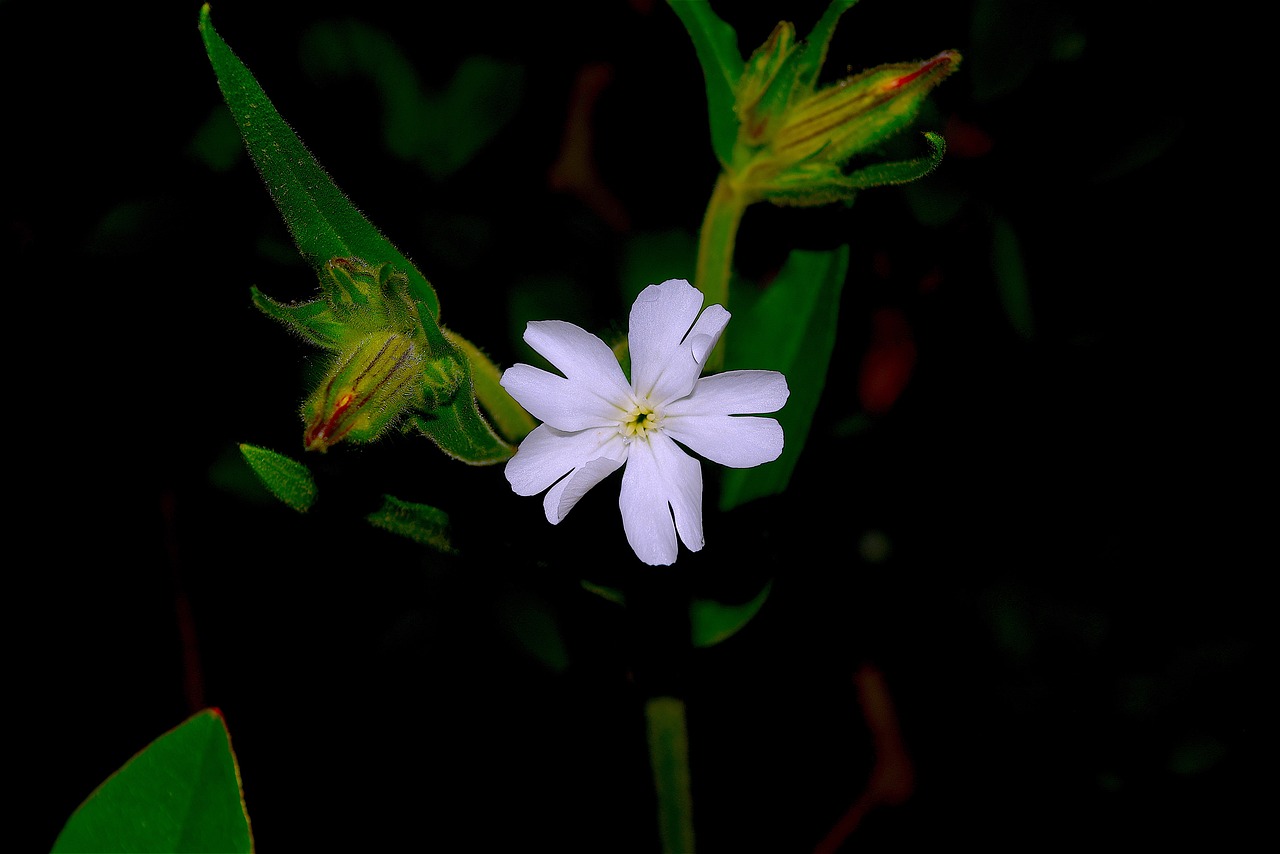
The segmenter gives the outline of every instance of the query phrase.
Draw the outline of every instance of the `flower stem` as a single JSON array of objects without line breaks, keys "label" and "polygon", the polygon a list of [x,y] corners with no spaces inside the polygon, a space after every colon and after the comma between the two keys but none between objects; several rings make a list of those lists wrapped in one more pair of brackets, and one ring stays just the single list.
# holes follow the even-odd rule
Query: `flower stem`
[{"label": "flower stem", "polygon": [[659,828],[663,853],[668,854],[692,854],[694,850],[691,785],[688,756],[688,744],[684,701],[672,696],[658,696],[649,699],[645,705],[648,745],[658,804]]},{"label": "flower stem", "polygon": [[[722,172],[718,177],[705,213],[700,232],[694,284],[704,295],[704,306],[716,304],[729,308],[729,288],[737,231],[746,208],[751,202],[751,198],[739,188],[728,172]],[[707,371],[717,371],[724,365],[724,342],[722,338],[708,360]]]}]

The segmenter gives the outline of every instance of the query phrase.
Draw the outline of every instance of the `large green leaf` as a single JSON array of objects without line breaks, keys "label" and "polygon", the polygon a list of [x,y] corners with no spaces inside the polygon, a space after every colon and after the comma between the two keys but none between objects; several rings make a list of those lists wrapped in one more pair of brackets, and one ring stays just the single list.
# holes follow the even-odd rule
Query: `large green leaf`
[{"label": "large green leaf", "polygon": [[784,408],[775,415],[783,428],[785,437],[784,451],[778,460],[751,469],[728,469],[723,472],[719,509],[727,511],[748,501],[784,492],[806,440],[825,383],[828,365],[835,342],[839,302],[848,266],[848,246],[829,251],[792,251],[777,278],[763,291],[736,283],[732,291],[733,317],[727,329],[728,342],[726,369],[770,369],[784,373],[791,394]]},{"label": "large green leaf", "polygon": [[75,811],[55,841],[52,854],[125,852],[132,854],[147,852],[251,852],[254,847],[240,784],[239,771],[226,726],[218,710],[205,709],[151,743],[106,780]]},{"label": "large green leaf", "polygon": [[669,4],[689,33],[705,77],[712,148],[721,164],[729,164],[739,128],[738,118],[734,111],[735,89],[745,66],[739,47],[736,31],[713,11],[706,0],[668,0]]}]

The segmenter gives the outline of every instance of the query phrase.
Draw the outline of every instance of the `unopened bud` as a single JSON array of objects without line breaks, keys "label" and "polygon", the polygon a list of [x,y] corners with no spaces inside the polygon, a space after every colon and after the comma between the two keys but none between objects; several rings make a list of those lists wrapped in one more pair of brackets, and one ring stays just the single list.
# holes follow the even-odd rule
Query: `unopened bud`
[{"label": "unopened bud", "polygon": [[303,409],[306,426],[303,443],[307,449],[324,452],[339,441],[365,442],[373,440],[417,400],[422,358],[412,339],[392,330],[368,336],[340,356],[326,378],[308,400]]}]

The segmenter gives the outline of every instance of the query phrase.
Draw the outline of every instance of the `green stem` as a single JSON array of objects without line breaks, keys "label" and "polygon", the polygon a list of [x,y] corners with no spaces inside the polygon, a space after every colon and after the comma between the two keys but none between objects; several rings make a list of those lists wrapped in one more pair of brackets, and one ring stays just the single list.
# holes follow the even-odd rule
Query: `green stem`
[{"label": "green stem", "polygon": [[[722,172],[718,178],[705,213],[700,232],[694,284],[704,295],[704,306],[716,304],[729,308],[729,287],[737,232],[743,215],[751,200],[736,184],[728,173]],[[720,370],[724,361],[724,342],[722,338],[707,363],[707,371]]]},{"label": "green stem", "polygon": [[694,850],[691,785],[684,701],[675,697],[659,696],[648,700],[645,707],[649,752],[658,804],[659,828],[663,851],[667,854],[692,854]]}]

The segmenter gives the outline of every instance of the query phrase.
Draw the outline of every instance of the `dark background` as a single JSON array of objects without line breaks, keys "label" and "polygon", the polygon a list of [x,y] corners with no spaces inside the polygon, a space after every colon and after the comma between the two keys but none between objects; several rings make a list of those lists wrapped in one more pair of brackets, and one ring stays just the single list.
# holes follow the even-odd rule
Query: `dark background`
[{"label": "dark background", "polygon": [[[789,246],[850,246],[851,258],[827,389],[787,494],[707,517],[707,548],[662,571],[641,566],[624,546],[612,480],[593,491],[560,527],[546,525],[538,500],[514,497],[498,469],[467,469],[411,435],[311,458],[321,500],[303,517],[264,495],[235,453],[241,441],[303,457],[297,409],[316,355],[250,306],[251,283],[280,299],[307,298],[315,288],[251,162],[216,133],[222,103],[197,30],[198,3],[64,4],[0,1],[6,144],[2,192],[6,314],[10,457],[9,658],[14,667],[14,850],[46,850],[81,799],[146,743],[206,705],[220,707],[233,736],[259,851],[306,847],[655,851],[642,698],[671,689],[688,698],[697,830],[703,851],[810,851],[864,787],[874,754],[852,675],[869,662],[885,675],[916,776],[909,800],[873,812],[848,839],[848,851],[973,841],[1000,850],[1098,841],[1226,843],[1244,834],[1260,803],[1261,555],[1245,547],[1262,514],[1245,501],[1262,468],[1246,416],[1249,302],[1239,297],[1234,213],[1203,161],[1227,158],[1215,102],[1188,95],[1210,37],[1163,4],[863,1],[842,18],[828,66],[861,68],[959,49],[965,62],[934,94],[921,124],[946,132],[952,148],[940,170],[913,187],[866,191],[850,209],[750,209],[740,237],[739,270],[766,276]],[[448,323],[506,365],[527,356],[517,335],[526,320],[561,316],[600,331],[625,320],[627,273],[693,241],[714,178],[700,69],[685,31],[666,4],[637,0],[574,4],[249,3],[214,2],[213,22],[337,183],[436,285]],[[306,33],[353,22],[388,33],[428,91],[441,88],[468,55],[494,56],[522,70],[512,119],[458,171],[438,177],[388,151],[377,92],[365,79],[308,73]],[[766,607],[737,637],[673,663],[645,641],[649,617],[676,631],[672,593],[742,602],[773,581]],[[547,180],[567,128],[574,81],[585,66],[606,80],[589,122],[603,208]],[[384,492],[447,510],[461,555],[439,556],[364,523]],[[721,5],[748,52],[785,16],[806,34],[824,3]],[[1011,314],[998,283],[992,236],[1003,222],[1017,238],[1030,314]],[[910,371],[906,385],[877,393],[868,353]],[[626,611],[582,589],[582,578],[631,592]]]}]

